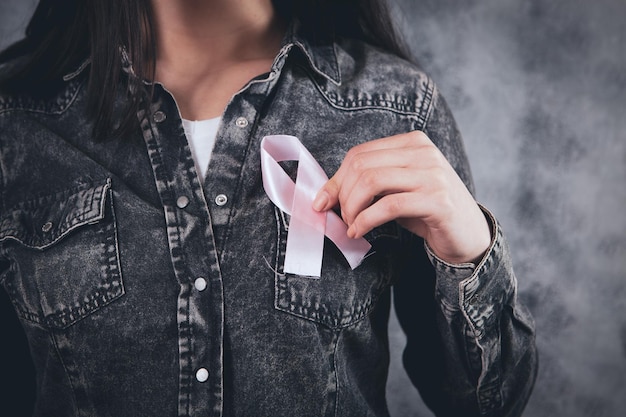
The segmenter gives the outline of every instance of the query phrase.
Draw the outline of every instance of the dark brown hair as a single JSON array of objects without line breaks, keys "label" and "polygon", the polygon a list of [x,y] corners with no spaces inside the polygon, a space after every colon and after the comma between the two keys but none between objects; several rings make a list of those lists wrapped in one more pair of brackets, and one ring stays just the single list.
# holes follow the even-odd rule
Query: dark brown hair
[{"label": "dark brown hair", "polygon": [[[151,95],[151,86],[141,81],[153,79],[156,51],[153,18],[150,0],[40,0],[26,30],[25,38],[0,52],[0,64],[5,64],[0,82],[0,91],[11,93],[34,91],[41,95],[54,94],[62,84],[63,76],[77,68],[88,59],[90,63],[88,86],[88,114],[94,119],[94,133],[97,138],[125,133],[137,124],[135,114]],[[385,0],[272,0],[277,13],[288,21],[297,21],[302,33],[313,42],[330,42],[339,37],[359,39],[406,58],[407,54],[394,29]],[[126,83],[125,90],[129,93],[123,121],[114,128],[113,108],[120,82]],[[134,76],[127,77],[122,74],[125,59],[132,63]]]}]

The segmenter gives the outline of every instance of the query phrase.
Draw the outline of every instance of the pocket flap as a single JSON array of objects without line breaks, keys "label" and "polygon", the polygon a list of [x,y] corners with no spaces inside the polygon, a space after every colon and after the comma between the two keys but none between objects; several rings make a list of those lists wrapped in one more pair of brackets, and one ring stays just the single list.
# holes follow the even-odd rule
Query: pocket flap
[{"label": "pocket flap", "polygon": [[7,214],[0,220],[0,242],[7,240],[14,240],[25,246],[42,250],[60,240],[75,229],[87,224],[96,223],[104,218],[106,195],[111,186],[111,181],[108,177],[105,182],[99,185],[93,185],[41,197],[24,202],[9,210]]}]

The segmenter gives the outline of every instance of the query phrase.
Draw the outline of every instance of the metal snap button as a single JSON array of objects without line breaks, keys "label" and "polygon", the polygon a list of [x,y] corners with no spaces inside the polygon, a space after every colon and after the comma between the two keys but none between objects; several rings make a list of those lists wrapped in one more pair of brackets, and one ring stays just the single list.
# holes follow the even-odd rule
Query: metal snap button
[{"label": "metal snap button", "polygon": [[176,205],[181,209],[183,209],[188,206],[189,202],[189,198],[185,196],[181,196],[177,198]]},{"label": "metal snap button", "polygon": [[195,289],[201,292],[205,290],[207,287],[207,282],[204,278],[200,277],[195,280],[194,285]]},{"label": "metal snap button", "polygon": [[45,233],[49,232],[52,228],[53,227],[53,223],[51,222],[47,222],[42,226],[41,230]]},{"label": "metal snap button", "polygon": [[160,123],[166,120],[166,114],[162,111],[157,111],[153,114],[153,118],[154,122],[159,123]]},{"label": "metal snap button", "polygon": [[220,194],[216,196],[215,200],[215,204],[219,206],[223,206],[227,203],[228,199],[226,195],[222,194]]},{"label": "metal snap button", "polygon": [[196,375],[196,379],[200,382],[205,382],[207,381],[209,377],[209,373],[207,369],[203,368],[201,368],[197,370]]},{"label": "metal snap button", "polygon": [[247,119],[243,117],[240,117],[236,119],[236,122],[235,122],[238,127],[243,128],[247,126],[248,126],[248,121]]}]

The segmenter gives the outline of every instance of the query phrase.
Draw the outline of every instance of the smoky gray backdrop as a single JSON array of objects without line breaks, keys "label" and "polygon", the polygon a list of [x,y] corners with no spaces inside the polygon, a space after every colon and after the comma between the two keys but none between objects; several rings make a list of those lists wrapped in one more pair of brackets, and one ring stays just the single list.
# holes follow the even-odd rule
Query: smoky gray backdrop
[{"label": "smoky gray backdrop", "polygon": [[[524,416],[615,417],[623,415],[626,405],[626,28],[626,0],[393,0],[393,10],[400,28],[419,63],[433,77],[448,100],[463,133],[477,188],[477,198],[494,211],[507,234],[514,258],[521,300],[531,309],[537,324],[540,369],[535,389]],[[393,358],[388,388],[390,414],[397,417],[432,417],[402,370],[400,357],[404,339],[396,322],[392,319],[390,337]],[[36,0],[0,0],[0,49],[20,37]]]}]

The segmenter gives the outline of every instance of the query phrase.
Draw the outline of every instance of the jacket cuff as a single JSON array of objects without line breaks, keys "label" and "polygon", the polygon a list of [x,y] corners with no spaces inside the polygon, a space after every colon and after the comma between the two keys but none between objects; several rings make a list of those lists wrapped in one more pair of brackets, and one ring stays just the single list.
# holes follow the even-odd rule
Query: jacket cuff
[{"label": "jacket cuff", "polygon": [[[515,285],[509,273],[511,267],[506,242],[502,233],[501,228],[492,213],[486,208],[479,204],[490,226],[492,239],[489,247],[483,256],[477,264],[472,263],[452,264],[445,261],[438,257],[428,245],[424,243],[426,252],[436,272],[436,297],[449,309],[456,311],[463,310],[467,313],[475,331],[483,328],[485,323],[480,318],[484,318],[484,311],[476,310],[490,309],[494,307],[490,300],[501,306],[506,302],[502,299],[494,300],[484,299],[483,295],[499,298],[506,296],[507,298],[513,293]],[[474,304],[475,298],[480,298],[480,302]]]}]

